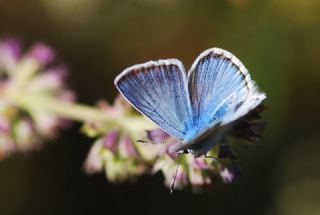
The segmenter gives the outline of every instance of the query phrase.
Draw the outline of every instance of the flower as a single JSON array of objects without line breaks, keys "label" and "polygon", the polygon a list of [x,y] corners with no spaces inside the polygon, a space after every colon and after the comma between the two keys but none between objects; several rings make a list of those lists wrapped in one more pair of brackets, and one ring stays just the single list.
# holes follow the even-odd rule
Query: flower
[{"label": "flower", "polygon": [[224,168],[222,169],[224,170],[220,171],[220,175],[224,183],[229,183],[233,182],[234,178],[234,174],[231,172],[230,172],[228,168]]},{"label": "flower", "polygon": [[62,103],[72,103],[75,99],[74,93],[65,87],[65,78],[68,70],[63,66],[50,66],[55,58],[55,54],[52,49],[42,43],[37,43],[23,54],[20,42],[12,38],[0,40],[0,131],[1,135],[0,144],[0,159],[1,159],[16,151],[28,151],[39,147],[44,140],[56,136],[59,128],[63,128],[66,124],[66,120],[58,116],[43,105],[47,101],[56,100]]},{"label": "flower", "polygon": [[[230,183],[234,181],[236,177],[240,175],[240,170],[237,157],[229,145],[222,143],[214,147],[207,153],[207,157],[195,157],[190,154],[184,154],[180,155],[173,153],[171,148],[176,144],[180,144],[178,140],[172,137],[156,126],[143,116],[135,112],[131,106],[124,100],[122,96],[117,96],[114,102],[113,106],[105,102],[99,102],[98,107],[105,112],[106,117],[85,123],[82,129],[84,133],[91,137],[97,137],[86,159],[84,166],[87,173],[105,172],[107,179],[112,182],[121,182],[127,180],[131,180],[142,174],[154,174],[158,172],[163,172],[165,186],[170,187],[174,184],[176,189],[181,189],[189,185],[195,191],[199,191],[211,187],[219,177],[224,183]],[[227,135],[237,136],[249,141],[256,141],[260,135],[262,130],[260,114],[263,109],[261,106],[236,122],[233,128]],[[145,129],[145,133],[141,132]]]},{"label": "flower", "polygon": [[90,121],[84,124],[82,131],[89,136],[97,138],[92,147],[88,155],[84,165],[86,172],[91,174],[94,173],[104,171],[108,180],[112,182],[121,182],[127,180],[131,180],[140,175],[148,172],[151,167],[150,163],[143,159],[144,158],[140,150],[140,145],[135,142],[143,132],[143,128],[152,128],[154,126],[149,120],[133,111],[132,107],[119,95],[115,100],[113,106],[112,106],[106,102],[99,102],[98,107],[105,112],[108,117],[93,121]]},{"label": "flower", "polygon": [[[190,154],[183,154],[179,155],[176,153],[172,153],[171,146],[172,148],[175,144],[179,144],[179,141],[170,136],[160,129],[157,129],[147,132],[147,135],[152,142],[160,142],[167,143],[166,145],[162,145],[162,149],[159,152],[154,164],[152,172],[156,174],[159,170],[163,173],[165,180],[165,185],[170,188],[174,184],[174,189],[181,189],[187,186],[191,186],[192,190],[199,191],[206,187],[208,187],[212,184],[213,180],[213,175],[219,173],[219,164],[216,159],[199,157],[196,157]],[[218,147],[214,147],[210,152],[209,151],[207,156],[218,157]]]},{"label": "flower", "polygon": [[[165,180],[165,185],[170,188],[174,184],[174,189],[181,189],[185,187],[190,185],[193,190],[199,190],[212,184],[212,179],[211,175],[216,169],[215,161],[211,159],[196,158],[190,154],[184,155],[179,155],[182,157],[178,158],[177,156],[171,156],[167,152],[159,156],[154,165],[153,169],[153,173],[157,173],[159,170],[163,173]],[[176,180],[174,181],[175,176]]]},{"label": "flower", "polygon": [[144,172],[147,167],[139,158],[137,153],[138,153],[131,139],[130,138],[129,134],[123,134],[121,138],[119,131],[114,130],[109,132],[95,142],[91,150],[85,163],[85,170],[89,173],[93,173],[98,172],[104,170],[109,181],[118,182],[133,178],[138,175]]}]

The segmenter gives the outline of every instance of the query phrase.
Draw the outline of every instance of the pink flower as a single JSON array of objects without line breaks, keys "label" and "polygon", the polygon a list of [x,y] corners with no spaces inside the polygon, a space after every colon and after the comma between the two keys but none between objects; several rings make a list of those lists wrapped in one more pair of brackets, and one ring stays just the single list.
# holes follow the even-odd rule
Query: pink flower
[{"label": "pink flower", "polygon": [[143,125],[147,125],[146,119],[134,112],[131,107],[131,106],[126,103],[120,95],[115,100],[113,106],[105,102],[101,102],[98,104],[100,108],[105,111],[108,116],[115,117],[125,120],[122,124],[117,121],[110,123],[110,119],[104,121],[103,119],[95,121],[87,122],[83,127],[82,131],[89,136],[97,138],[94,143],[88,155],[84,165],[85,171],[91,174],[104,171],[108,180],[114,182],[120,182],[126,180],[131,180],[142,174],[148,173],[151,167],[149,163],[144,160],[140,150],[140,146],[136,142],[139,135],[135,129],[137,127],[141,126],[140,123]]},{"label": "pink flower", "polygon": [[28,53],[28,57],[35,59],[39,64],[44,65],[48,64],[53,61],[54,57],[55,59],[55,54],[52,49],[45,44],[43,43],[37,43],[35,44],[34,44]]},{"label": "pink flower", "polygon": [[228,168],[224,168],[222,169],[224,170],[220,171],[220,175],[224,183],[229,183],[233,182],[235,176],[234,175],[232,172],[230,172]]},{"label": "pink flower", "polygon": [[12,71],[15,67],[21,54],[21,46],[18,40],[12,38],[8,38],[1,41],[0,42],[0,68],[2,68],[7,72]]},{"label": "pink flower", "polygon": [[0,145],[0,159],[16,151],[29,151],[38,148],[45,139],[55,137],[60,128],[64,128],[66,124],[66,120],[56,115],[49,110],[50,105],[43,105],[47,102],[53,100],[58,100],[59,102],[72,103],[75,98],[74,93],[65,87],[66,68],[62,66],[51,67],[47,65],[53,62],[55,55],[54,51],[46,45],[42,43],[37,43],[22,55],[21,46],[18,40],[14,39],[7,39],[0,41],[0,70],[4,78],[0,79],[0,131],[3,141]]}]

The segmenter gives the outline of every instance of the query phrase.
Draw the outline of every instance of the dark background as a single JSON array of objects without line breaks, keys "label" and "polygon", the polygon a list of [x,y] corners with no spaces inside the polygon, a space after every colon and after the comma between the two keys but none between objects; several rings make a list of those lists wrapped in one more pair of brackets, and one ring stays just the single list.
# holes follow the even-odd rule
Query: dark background
[{"label": "dark background", "polygon": [[267,1],[243,0],[192,1],[174,0],[150,0],[132,1],[98,0],[0,0],[0,37],[15,36],[21,39],[27,47],[37,41],[46,42],[56,50],[60,59],[67,64],[70,69],[69,83],[78,95],[78,102],[92,104],[102,98],[112,101],[117,92],[113,84],[114,77],[127,66],[154,59],[175,57],[181,59],[188,68],[200,52],[211,47],[220,47],[235,53],[245,64],[260,87],[268,96],[266,102],[270,108],[263,114],[268,124],[261,142],[247,149],[240,147],[236,150],[241,160],[243,175],[236,183],[229,185],[217,183],[212,191],[204,194],[195,194],[188,190],[177,192],[173,195],[164,187],[161,174],[155,177],[147,176],[142,177],[134,184],[110,184],[103,175],[87,176],[83,171],[82,166],[92,141],[78,132],[80,124],[76,124],[70,129],[62,133],[58,139],[45,144],[42,150],[25,155],[16,155],[0,162],[0,214],[142,214],[192,214],[301,215],[320,215],[320,156],[320,95],[320,42],[320,2],[316,0],[271,0]]}]

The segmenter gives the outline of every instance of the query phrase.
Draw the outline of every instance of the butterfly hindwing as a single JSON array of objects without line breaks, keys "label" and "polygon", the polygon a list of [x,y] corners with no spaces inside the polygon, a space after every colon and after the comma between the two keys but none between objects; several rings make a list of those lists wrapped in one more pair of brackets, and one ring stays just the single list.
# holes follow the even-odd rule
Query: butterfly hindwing
[{"label": "butterfly hindwing", "polygon": [[152,61],[130,67],[123,71],[115,80],[115,84],[124,97],[139,111],[148,117],[157,124],[165,131],[171,135],[179,139],[183,139],[188,128],[192,118],[191,107],[187,85],[187,80],[184,68],[180,61],[173,59],[166,60]]}]

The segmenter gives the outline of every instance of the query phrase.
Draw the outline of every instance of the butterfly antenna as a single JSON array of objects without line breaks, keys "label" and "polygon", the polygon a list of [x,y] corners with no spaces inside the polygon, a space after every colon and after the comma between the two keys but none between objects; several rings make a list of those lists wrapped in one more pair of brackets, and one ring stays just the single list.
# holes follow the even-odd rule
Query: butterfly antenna
[{"label": "butterfly antenna", "polygon": [[140,140],[136,140],[136,142],[143,143],[159,144],[165,144],[163,145],[172,144],[177,144],[174,142],[165,142],[167,141],[159,142],[155,142],[142,140],[138,139]]},{"label": "butterfly antenna", "polygon": [[183,155],[182,153],[180,154],[179,152],[177,159],[176,158],[177,164],[176,169],[172,184],[170,190],[170,194],[172,194],[174,190],[175,184],[177,178],[179,167],[180,166]]}]

